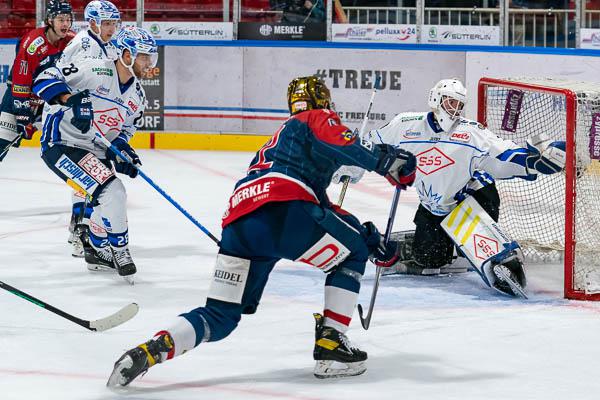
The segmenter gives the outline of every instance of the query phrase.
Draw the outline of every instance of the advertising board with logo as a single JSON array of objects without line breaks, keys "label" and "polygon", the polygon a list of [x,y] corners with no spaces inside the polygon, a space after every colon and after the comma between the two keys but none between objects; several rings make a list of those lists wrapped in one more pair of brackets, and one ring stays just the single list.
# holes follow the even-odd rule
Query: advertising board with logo
[{"label": "advertising board with logo", "polygon": [[233,23],[221,22],[172,22],[150,21],[145,21],[142,26],[149,31],[157,40],[233,40]]},{"label": "advertising board with logo", "polygon": [[416,25],[373,24],[332,24],[332,41],[358,42],[369,41],[393,43],[417,43]]},{"label": "advertising board with logo", "polygon": [[165,130],[164,117],[164,97],[165,75],[165,55],[164,46],[159,46],[159,58],[156,66],[148,71],[140,81],[145,92],[146,98],[146,105],[142,120],[135,122],[139,130]]},{"label": "advertising board with logo", "polygon": [[310,23],[300,24],[280,23],[282,24],[247,22],[240,22],[238,25],[238,39],[261,40],[307,40],[322,41],[326,40],[326,23]]},{"label": "advertising board with logo", "polygon": [[600,50],[600,29],[589,29],[581,29],[580,36],[580,48],[587,49],[593,49]]},{"label": "advertising board with logo", "polygon": [[462,45],[473,45],[496,46],[500,45],[500,30],[498,26],[467,26],[445,25],[422,25],[421,43],[447,44]]}]

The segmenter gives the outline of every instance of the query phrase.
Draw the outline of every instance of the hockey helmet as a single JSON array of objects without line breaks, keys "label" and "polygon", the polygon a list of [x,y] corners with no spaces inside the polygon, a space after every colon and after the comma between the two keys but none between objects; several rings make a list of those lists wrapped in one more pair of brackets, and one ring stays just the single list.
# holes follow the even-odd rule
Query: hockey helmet
[{"label": "hockey helmet", "polygon": [[64,14],[69,15],[73,20],[73,10],[71,4],[66,0],[49,0],[47,4],[46,11],[46,21],[48,24],[48,21],[55,18],[56,16]]},{"label": "hockey helmet", "polygon": [[445,79],[441,80],[430,90],[428,103],[432,110],[441,128],[447,132],[451,130],[455,123],[459,121],[464,112],[464,108],[467,102],[467,93],[466,89],[458,79],[453,78],[451,79]]},{"label": "hockey helmet", "polygon": [[[158,47],[156,42],[152,35],[146,30],[142,28],[134,26],[126,26],[119,31],[115,40],[121,62],[129,68],[133,66],[135,58],[138,54],[146,54],[151,56],[151,66],[155,68],[158,58]],[[122,58],[124,50],[128,50],[131,54],[133,59],[131,65],[126,65]]]},{"label": "hockey helmet", "polygon": [[332,108],[331,96],[329,90],[322,79],[316,76],[306,76],[293,79],[288,86],[287,95],[288,109],[292,115],[304,111],[314,109],[328,109]]},{"label": "hockey helmet", "polygon": [[100,25],[102,21],[111,20],[121,21],[120,13],[118,9],[112,2],[105,0],[92,0],[85,8],[84,13],[84,17],[85,21],[95,21],[97,25]]}]

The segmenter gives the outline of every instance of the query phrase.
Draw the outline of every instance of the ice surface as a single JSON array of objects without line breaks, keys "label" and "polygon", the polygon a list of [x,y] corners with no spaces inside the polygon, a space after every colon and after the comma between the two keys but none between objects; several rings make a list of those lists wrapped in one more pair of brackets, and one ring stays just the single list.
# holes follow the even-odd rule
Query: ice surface
[{"label": "ice surface", "polygon": [[[238,329],[223,342],[204,344],[188,354],[153,368],[128,388],[114,393],[104,386],[115,360],[124,352],[168,325],[175,316],[204,303],[217,246],[141,179],[124,178],[127,189],[132,254],[139,268],[134,287],[113,274],[88,272],[82,260],[72,258],[66,241],[70,207],[70,189],[49,171],[34,149],[13,149],[0,165],[0,279],[68,312],[86,319],[101,318],[134,301],[142,307],[132,321],[105,333],[93,333],[4,291],[0,291],[0,400],[217,399],[430,399],[598,399],[600,354],[600,305],[562,300],[561,270],[558,265],[529,266],[530,301],[510,299],[488,289],[475,273],[433,278],[396,276],[383,278],[370,330],[363,331],[358,320],[352,321],[349,337],[369,354],[368,371],[362,376],[325,382],[312,377],[313,312],[322,310],[323,274],[304,265],[282,261],[273,272],[257,314],[244,317]],[[251,159],[250,153],[156,151],[139,151],[145,172],[219,237],[220,218],[233,185]],[[373,219],[383,231],[393,191],[382,178],[370,174],[359,185],[349,187],[345,206],[362,219]],[[416,204],[415,192],[403,192],[395,228],[410,229]],[[375,269],[369,265],[360,297],[361,304],[368,305]],[[339,187],[332,187],[331,197],[336,200]]]}]

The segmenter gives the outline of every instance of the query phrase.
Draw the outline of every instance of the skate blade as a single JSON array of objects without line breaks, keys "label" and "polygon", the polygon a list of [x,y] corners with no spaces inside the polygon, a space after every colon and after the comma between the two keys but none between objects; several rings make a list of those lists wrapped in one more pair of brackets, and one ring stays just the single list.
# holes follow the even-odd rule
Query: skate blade
[{"label": "skate blade", "polygon": [[[509,285],[513,293],[513,297],[519,297],[524,299],[528,299],[528,297],[524,290],[519,283],[515,281],[511,278],[510,274],[507,270],[507,268],[500,265],[496,265],[493,270],[495,275]],[[500,290],[494,287],[498,291],[505,294],[510,294]]]},{"label": "skate blade", "polygon": [[107,382],[106,386],[113,388],[120,386],[122,387],[127,385],[129,383],[122,373],[123,370],[131,368],[133,365],[133,359],[128,355],[116,362],[112,372]]},{"label": "skate blade", "polygon": [[135,283],[133,275],[129,275],[127,276],[122,276],[122,277],[128,284],[133,286]]},{"label": "skate blade", "polygon": [[114,268],[103,265],[97,264],[87,264],[87,268],[89,271],[98,272],[115,272],[115,270]]},{"label": "skate blade", "polygon": [[[336,363],[335,361],[327,360],[317,360],[314,370],[314,376],[320,379],[337,378],[361,375],[367,370],[365,361],[350,363]],[[344,368],[335,368],[335,364],[346,367]]]}]

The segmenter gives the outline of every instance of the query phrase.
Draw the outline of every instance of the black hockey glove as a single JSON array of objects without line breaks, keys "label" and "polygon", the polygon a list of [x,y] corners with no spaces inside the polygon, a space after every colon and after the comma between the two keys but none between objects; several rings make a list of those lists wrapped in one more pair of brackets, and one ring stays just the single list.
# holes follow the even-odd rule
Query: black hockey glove
[{"label": "black hockey glove", "polygon": [[72,125],[78,129],[83,133],[87,133],[90,129],[93,119],[93,113],[92,100],[89,94],[89,90],[88,89],[70,96],[65,102],[65,106],[72,108],[73,116],[71,120]]},{"label": "black hockey glove", "polygon": [[412,186],[415,179],[416,163],[416,157],[411,153],[402,149],[386,144],[378,144],[381,154],[379,162],[375,172],[383,176],[393,185],[405,190],[407,186]]},{"label": "black hockey glove", "polygon": [[386,244],[383,237],[373,223],[369,221],[362,224],[364,229],[364,233],[366,238],[366,243],[369,250],[369,258],[376,266],[384,268],[390,267],[396,263],[400,258],[398,254],[398,241],[390,241]]},{"label": "black hockey glove", "polygon": [[[32,137],[35,130],[32,124],[35,118],[34,113],[30,106],[30,100],[24,100],[22,101],[14,99],[13,110],[15,116],[16,122],[16,126],[18,135],[23,139],[30,140]],[[14,147],[19,147],[20,140],[15,143]]]},{"label": "black hockey glove", "polygon": [[126,159],[130,160],[131,162],[124,161],[119,157],[110,149],[107,149],[106,157],[114,162],[116,171],[134,178],[138,175],[138,169],[133,165],[142,165],[139,157],[127,141],[121,138],[117,138],[112,143]]}]

